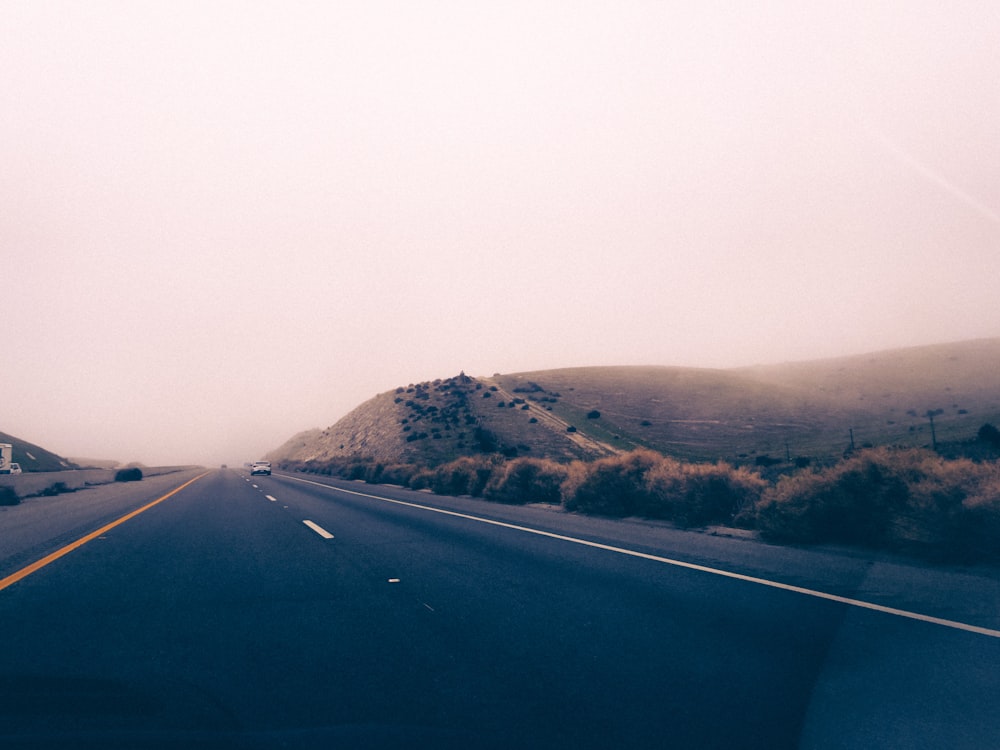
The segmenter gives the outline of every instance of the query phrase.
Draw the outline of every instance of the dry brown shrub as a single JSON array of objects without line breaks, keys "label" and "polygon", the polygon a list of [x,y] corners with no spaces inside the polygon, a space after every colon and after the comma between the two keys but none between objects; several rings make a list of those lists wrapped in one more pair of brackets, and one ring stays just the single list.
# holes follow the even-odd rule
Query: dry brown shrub
[{"label": "dry brown shrub", "polygon": [[765,538],[801,542],[842,542],[913,553],[936,559],[974,561],[1000,559],[1000,466],[995,462],[975,462],[968,459],[947,459],[926,450],[881,448],[863,452],[828,469],[782,478],[761,503],[756,521]]},{"label": "dry brown shrub", "polygon": [[562,499],[562,485],[569,473],[567,467],[546,459],[520,458],[508,462],[494,471],[483,493],[486,499],[496,502],[518,504],[537,502],[559,504]]},{"label": "dry brown shrub", "polygon": [[582,470],[573,467],[564,486],[564,503],[567,510],[618,517],[644,514],[649,504],[646,486],[646,474],[662,459],[661,455],[649,450],[638,450],[626,454],[602,459],[584,465]]},{"label": "dry brown shrub", "polygon": [[486,485],[496,466],[495,460],[491,457],[461,457],[434,469],[430,488],[437,494],[457,496],[470,495],[474,497],[481,496]]}]

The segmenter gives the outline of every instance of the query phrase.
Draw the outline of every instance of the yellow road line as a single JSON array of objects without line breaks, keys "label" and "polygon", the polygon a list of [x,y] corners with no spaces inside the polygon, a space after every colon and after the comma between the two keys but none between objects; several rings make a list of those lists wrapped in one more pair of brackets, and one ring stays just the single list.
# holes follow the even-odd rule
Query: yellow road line
[{"label": "yellow road line", "polygon": [[133,511],[89,534],[51,553],[43,558],[0,580],[0,591],[10,586],[105,533],[151,508],[169,498],[205,476],[210,472],[205,472],[181,485],[159,498],[138,509]]}]

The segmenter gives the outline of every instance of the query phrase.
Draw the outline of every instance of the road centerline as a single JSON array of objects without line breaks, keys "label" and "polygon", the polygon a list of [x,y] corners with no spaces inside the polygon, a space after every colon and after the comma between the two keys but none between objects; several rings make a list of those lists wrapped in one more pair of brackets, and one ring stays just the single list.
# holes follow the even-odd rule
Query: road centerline
[{"label": "road centerline", "polygon": [[347,494],[505,528],[638,558],[776,589],[859,608],[994,638],[1000,639],[1000,630],[993,629],[873,603],[794,585],[679,560],[547,531],[459,512],[342,488],[284,474],[285,478]]}]

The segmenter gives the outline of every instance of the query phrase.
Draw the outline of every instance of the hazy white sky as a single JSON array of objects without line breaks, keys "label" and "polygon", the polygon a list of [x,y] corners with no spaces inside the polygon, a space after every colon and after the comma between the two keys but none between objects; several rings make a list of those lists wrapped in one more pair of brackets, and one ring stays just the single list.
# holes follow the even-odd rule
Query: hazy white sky
[{"label": "hazy white sky", "polygon": [[599,364],[734,366],[1000,335],[1000,4],[983,2],[660,2],[289,1],[4,0],[0,5],[0,307],[0,429],[66,455],[163,463],[253,460],[301,429],[328,426],[366,398],[399,385],[437,377]]}]

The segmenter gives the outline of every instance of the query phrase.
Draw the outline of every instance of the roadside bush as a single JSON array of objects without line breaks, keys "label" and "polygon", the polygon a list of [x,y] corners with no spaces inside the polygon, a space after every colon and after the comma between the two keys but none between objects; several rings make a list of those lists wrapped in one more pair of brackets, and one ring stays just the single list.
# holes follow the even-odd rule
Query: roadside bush
[{"label": "roadside bush", "polygon": [[483,492],[484,498],[494,502],[513,504],[521,504],[529,502],[539,502],[559,504],[562,498],[561,487],[568,474],[566,467],[549,460],[530,458],[520,458],[506,463],[493,472]]},{"label": "roadside bush", "polygon": [[[45,497],[53,497],[61,494],[73,492],[74,490],[69,488],[65,482],[60,481],[52,484],[47,487],[38,494]],[[130,481],[128,480],[115,480],[118,481]]]},{"label": "roadside bush", "polygon": [[837,542],[904,552],[941,560],[975,561],[1000,560],[1000,466],[995,462],[976,463],[968,459],[949,460],[927,450],[893,450],[884,448],[864,451],[828,469],[782,477],[760,503],[757,519],[762,536],[779,541],[812,543]]},{"label": "roadside bush", "polygon": [[382,483],[403,486],[409,486],[412,479],[417,474],[418,468],[411,464],[391,464],[384,467],[380,475],[379,481]]},{"label": "roadside bush", "polygon": [[486,485],[493,471],[493,464],[489,459],[483,458],[462,457],[438,467],[434,470],[431,482],[431,490],[436,494],[458,496],[462,495],[481,496]]},{"label": "roadside bush", "polygon": [[118,469],[115,476],[115,482],[124,482],[141,481],[143,478],[142,470],[137,467]]},{"label": "roadside bush", "polygon": [[366,468],[364,475],[364,482],[371,484],[376,484],[384,482],[385,466],[382,462],[371,462]]},{"label": "roadside bush", "polygon": [[906,507],[893,519],[889,541],[892,548],[940,559],[973,561],[978,560],[1000,559],[1000,466],[995,462],[978,463],[967,459],[948,460],[928,451],[909,451],[898,456],[909,491]]},{"label": "roadside bush", "polygon": [[368,481],[368,478],[374,474],[374,467],[367,463],[360,461],[352,463],[339,473],[342,477],[352,481]]},{"label": "roadside bush", "polygon": [[646,475],[662,457],[652,451],[638,450],[624,455],[601,459],[589,464],[575,463],[569,472],[563,489],[566,510],[620,517],[645,514],[650,502],[646,486]]},{"label": "roadside bush", "polygon": [[769,484],[756,473],[721,462],[714,464],[694,464],[684,463],[664,457],[647,474],[647,489],[649,500],[646,516],[666,519],[684,527],[698,527],[713,524],[731,524],[738,518],[741,525],[753,525],[753,513],[758,501]]},{"label": "roadside bush", "polygon": [[0,506],[14,506],[19,504],[20,500],[14,488],[9,486],[0,486]]},{"label": "roadside bush", "polygon": [[896,456],[897,465],[907,486],[907,501],[892,520],[886,540],[895,547],[919,552],[935,549],[943,551],[954,546],[960,531],[963,500],[968,496],[975,482],[974,475],[975,466],[970,460],[946,461],[934,454],[913,452]]},{"label": "roadside bush", "polygon": [[873,546],[885,545],[890,536],[890,523],[907,504],[908,486],[901,475],[899,462],[893,460],[888,449],[866,450],[829,469],[814,473],[805,472],[780,478],[758,511],[758,527],[765,538],[813,543],[832,542]]},{"label": "roadside bush", "polygon": [[1000,561],[1000,472],[994,464],[992,476],[979,487],[977,492],[963,501],[963,512],[960,526],[955,539],[955,545],[946,551],[951,558],[969,561]]},{"label": "roadside bush", "polygon": [[755,472],[723,463],[709,464],[690,464],[646,450],[639,450],[620,456],[599,460],[589,464],[576,462],[569,467],[562,487],[565,506],[569,510],[613,516],[638,516],[668,520],[682,527],[697,527],[715,523],[753,526],[756,504],[770,485]]},{"label": "roadside bush", "polygon": [[433,483],[435,472],[427,468],[418,468],[410,478],[408,485],[410,489],[419,490],[431,489]]}]

